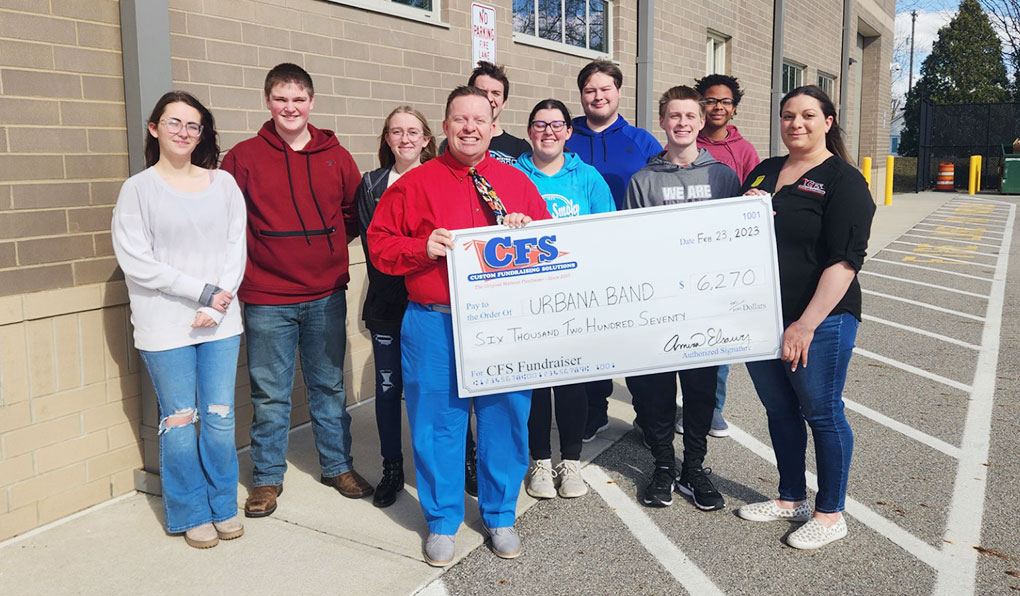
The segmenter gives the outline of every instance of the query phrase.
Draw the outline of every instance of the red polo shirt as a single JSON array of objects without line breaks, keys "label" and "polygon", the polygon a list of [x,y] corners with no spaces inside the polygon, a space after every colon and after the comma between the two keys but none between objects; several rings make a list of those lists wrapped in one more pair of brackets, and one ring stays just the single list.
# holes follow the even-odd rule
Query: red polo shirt
[{"label": "red polo shirt", "polygon": [[[383,273],[404,276],[410,300],[423,304],[451,304],[446,258],[430,259],[426,251],[427,238],[438,227],[453,230],[495,225],[495,216],[488,204],[480,197],[468,172],[469,168],[447,152],[406,173],[383,194],[367,232],[371,262]],[[545,202],[534,185],[523,172],[487,156],[476,167],[479,173],[489,181],[502,201],[508,213],[522,212],[535,220],[550,219]]]}]

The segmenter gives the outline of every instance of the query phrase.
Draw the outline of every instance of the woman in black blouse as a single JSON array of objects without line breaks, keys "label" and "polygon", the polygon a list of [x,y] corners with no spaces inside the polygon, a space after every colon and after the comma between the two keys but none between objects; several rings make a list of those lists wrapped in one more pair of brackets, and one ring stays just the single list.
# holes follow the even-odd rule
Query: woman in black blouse
[{"label": "woman in black blouse", "polygon": [[[750,521],[807,521],[787,538],[788,545],[802,549],[815,549],[847,535],[843,512],[854,439],[844,412],[842,392],[861,314],[861,291],[856,275],[863,263],[875,207],[864,178],[850,165],[832,103],[819,86],[798,87],[783,97],[780,105],[781,135],[790,155],[765,160],[750,173],[744,184],[745,194],[772,194],[784,322],[781,359],[746,364],[766,412],[780,477],[778,499],[743,506],[737,514]],[[819,488],[813,512],[807,501],[805,470],[806,435],[805,422],[810,426],[815,444]]]}]

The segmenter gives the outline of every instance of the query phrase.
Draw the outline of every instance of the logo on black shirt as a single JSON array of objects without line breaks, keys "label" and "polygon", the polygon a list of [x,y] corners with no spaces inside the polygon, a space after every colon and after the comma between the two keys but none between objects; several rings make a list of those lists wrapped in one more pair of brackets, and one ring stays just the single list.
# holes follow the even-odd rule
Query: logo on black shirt
[{"label": "logo on black shirt", "polygon": [[826,194],[824,184],[811,180],[805,177],[797,187],[797,189],[803,191],[823,196]]}]

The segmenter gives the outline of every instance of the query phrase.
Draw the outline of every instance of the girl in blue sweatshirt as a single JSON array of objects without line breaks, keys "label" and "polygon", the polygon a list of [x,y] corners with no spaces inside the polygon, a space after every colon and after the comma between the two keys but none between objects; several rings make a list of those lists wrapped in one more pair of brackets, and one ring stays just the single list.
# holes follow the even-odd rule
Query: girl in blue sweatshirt
[{"label": "girl in blue sweatshirt", "polygon": [[[548,99],[538,103],[530,113],[527,130],[534,152],[522,154],[515,165],[527,174],[545,200],[549,213],[555,218],[560,218],[616,211],[616,207],[609,186],[595,168],[585,163],[574,153],[564,154],[564,147],[573,132],[569,111],[561,101]],[[552,466],[550,438],[552,410],[552,391],[548,388],[534,390],[529,425],[529,447],[532,460],[526,490],[533,498],[578,497],[587,493],[587,488],[580,474],[580,457],[584,428],[587,416],[587,397],[584,383],[555,387],[555,410],[560,436],[561,461],[554,470]]]}]

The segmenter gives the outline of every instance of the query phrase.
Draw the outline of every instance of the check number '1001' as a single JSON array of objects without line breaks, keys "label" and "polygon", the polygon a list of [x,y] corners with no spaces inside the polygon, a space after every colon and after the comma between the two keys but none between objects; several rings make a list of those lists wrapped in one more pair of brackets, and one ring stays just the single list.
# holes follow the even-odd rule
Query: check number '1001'
[{"label": "check number '1001'", "polygon": [[700,292],[746,287],[754,285],[757,279],[757,275],[754,269],[744,269],[735,271],[708,273],[698,277],[695,284],[695,288]]}]

